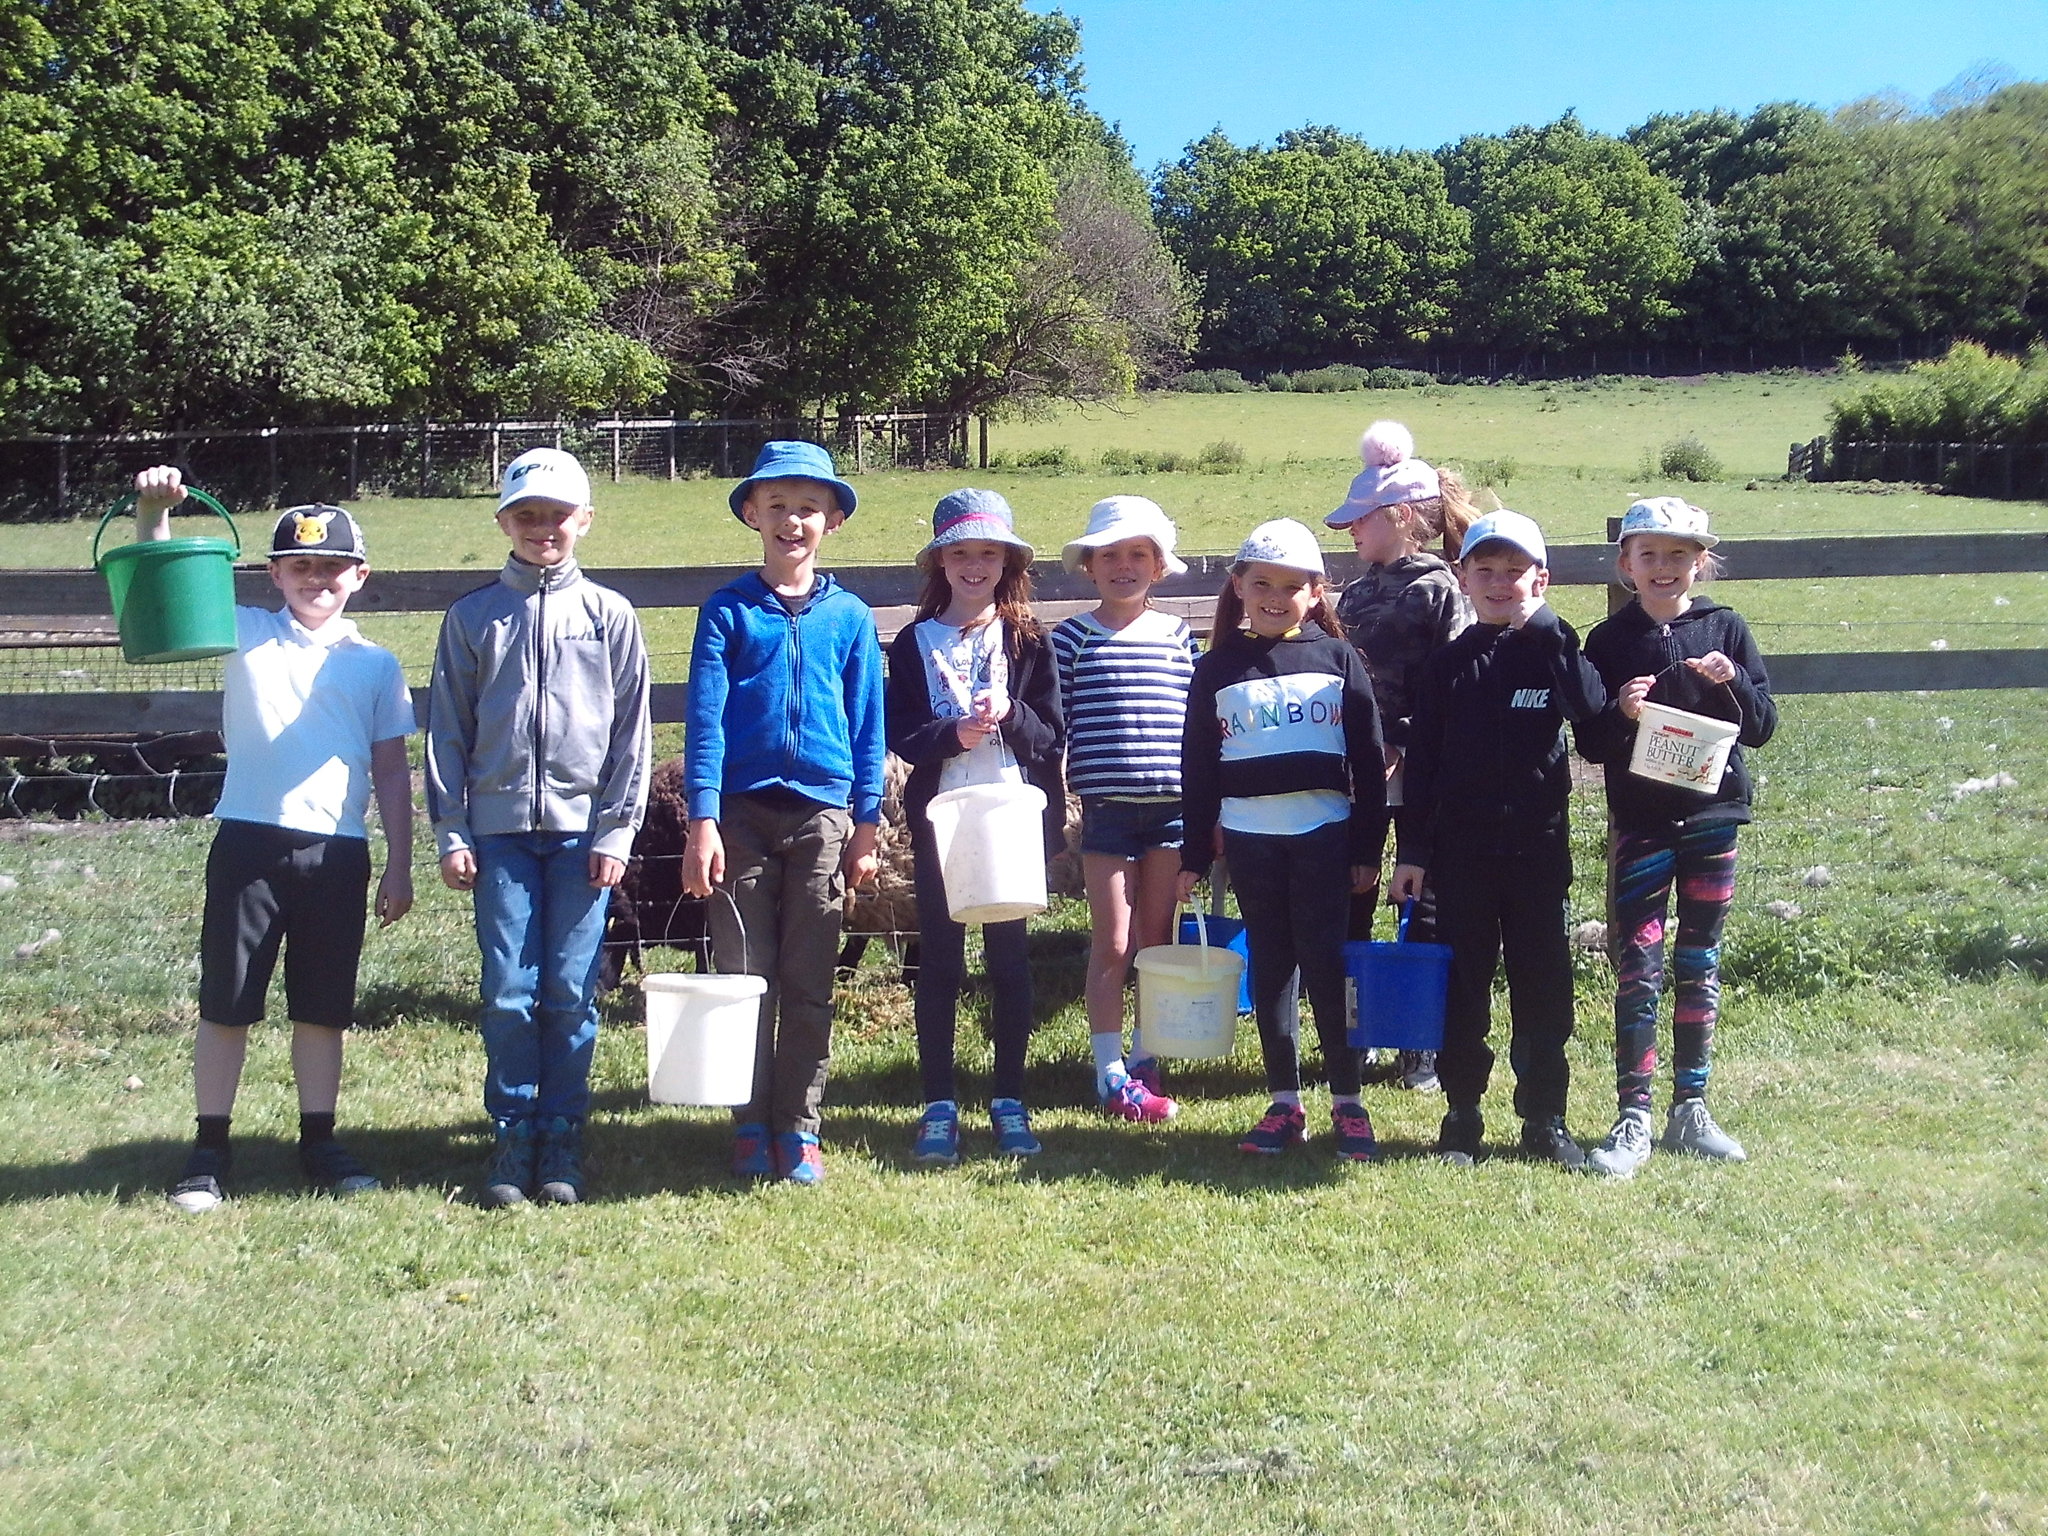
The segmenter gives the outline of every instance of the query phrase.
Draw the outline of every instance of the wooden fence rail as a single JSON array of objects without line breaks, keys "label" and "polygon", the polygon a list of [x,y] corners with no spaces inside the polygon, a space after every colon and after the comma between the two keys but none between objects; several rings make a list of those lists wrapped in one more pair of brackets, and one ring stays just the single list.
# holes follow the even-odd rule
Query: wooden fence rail
[{"label": "wooden fence rail", "polygon": [[[2048,571],[2048,532],[1731,540],[1718,546],[1731,580],[1785,580]],[[1792,654],[1769,655],[1774,691],[1785,694],[2048,687],[2048,648]],[[0,736],[53,736],[218,729],[218,693],[137,691],[118,693],[0,693]],[[108,603],[100,576],[89,570],[0,570],[0,614],[103,617]],[[350,606],[353,613],[438,612],[491,577],[474,569],[378,571]],[[693,608],[747,567],[626,567],[589,572],[643,609]],[[1203,629],[1230,556],[1188,556],[1189,571],[1154,588]],[[833,575],[879,610],[914,604],[921,579],[908,567],[836,567]],[[1554,584],[1609,587],[1612,600],[1625,595],[1613,582],[1613,547],[1604,545],[1555,545],[1550,552]],[[1043,561],[1034,571],[1039,598],[1048,605],[1088,603],[1095,595],[1085,578]],[[238,599],[267,606],[276,593],[261,565],[236,571]],[[667,723],[682,719],[686,684],[671,681],[655,685],[654,718]],[[1358,573],[1355,555],[1328,555],[1333,584]],[[415,691],[423,713],[425,686]]]}]

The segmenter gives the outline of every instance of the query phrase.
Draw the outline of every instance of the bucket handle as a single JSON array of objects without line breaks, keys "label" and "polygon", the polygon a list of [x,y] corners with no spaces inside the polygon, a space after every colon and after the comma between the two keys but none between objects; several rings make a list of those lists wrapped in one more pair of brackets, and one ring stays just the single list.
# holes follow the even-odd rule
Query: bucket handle
[{"label": "bucket handle", "polygon": [[1400,910],[1394,942],[1401,943],[1406,941],[1415,905],[1415,899],[1411,897],[1400,905]]},{"label": "bucket handle", "polygon": [[[234,558],[239,559],[242,552],[238,532],[231,517],[221,503],[205,491],[195,486],[186,486],[186,492],[188,497],[227,522],[234,545]],[[139,499],[139,494],[131,492],[115,502],[103,517],[95,533],[92,550],[92,563],[96,568],[99,564],[101,540],[108,525],[115,517],[133,509]]]},{"label": "bucket handle", "polygon": [[[1200,974],[1206,977],[1210,968],[1210,948],[1206,932],[1206,922],[1200,904],[1189,902],[1181,909],[1191,912],[1195,920],[1201,956],[1198,963]],[[1180,925],[1176,914],[1173,930],[1173,940],[1177,946],[1180,942]]]}]

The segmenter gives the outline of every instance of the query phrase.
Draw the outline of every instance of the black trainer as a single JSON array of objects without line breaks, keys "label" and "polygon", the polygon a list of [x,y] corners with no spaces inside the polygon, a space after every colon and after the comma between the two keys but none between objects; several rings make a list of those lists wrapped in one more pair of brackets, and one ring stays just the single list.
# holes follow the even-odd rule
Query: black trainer
[{"label": "black trainer", "polygon": [[538,1146],[535,1124],[531,1118],[518,1118],[498,1122],[494,1153],[485,1173],[480,1199],[486,1207],[503,1207],[524,1203],[535,1186],[535,1168]]},{"label": "black trainer", "polygon": [[1483,1120],[1477,1106],[1454,1106],[1448,1110],[1442,1121],[1435,1152],[1439,1159],[1454,1166],[1469,1167],[1475,1163],[1482,1150],[1484,1129]]},{"label": "black trainer", "polygon": [[1586,1156],[1583,1148],[1569,1135],[1563,1116],[1556,1116],[1546,1119],[1524,1120],[1520,1141],[1520,1149],[1525,1155],[1554,1163],[1569,1170],[1580,1170],[1585,1166]]},{"label": "black trainer", "polygon": [[575,1204],[581,1201],[584,1184],[581,1162],[582,1121],[566,1117],[553,1117],[540,1123],[540,1139],[535,1175],[535,1198],[543,1203]]},{"label": "black trainer", "polygon": [[381,1188],[381,1182],[364,1164],[336,1140],[328,1139],[299,1143],[299,1162],[306,1181],[316,1191],[344,1197]]},{"label": "black trainer", "polygon": [[222,1204],[226,1198],[223,1183],[231,1171],[232,1154],[230,1149],[195,1146],[190,1154],[180,1177],[167,1195],[173,1205],[182,1211],[195,1214],[210,1210]]}]

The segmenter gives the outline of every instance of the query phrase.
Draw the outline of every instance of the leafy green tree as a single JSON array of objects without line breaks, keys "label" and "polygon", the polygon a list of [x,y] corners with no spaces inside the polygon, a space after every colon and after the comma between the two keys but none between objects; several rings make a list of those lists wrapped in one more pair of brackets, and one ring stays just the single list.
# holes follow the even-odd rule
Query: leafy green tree
[{"label": "leafy green tree", "polygon": [[1572,114],[1541,128],[1520,127],[1503,136],[1472,136],[1439,153],[1451,199],[1471,218],[1472,267],[1460,330],[1472,341],[1516,347],[1565,346],[1648,334],[1678,313],[1672,297],[1690,271],[1684,208],[1674,187],[1653,173],[1633,145],[1586,130]]},{"label": "leafy green tree", "polygon": [[814,0],[705,0],[702,13],[712,81],[729,107],[713,119],[745,253],[730,322],[758,337],[766,358],[753,398],[772,409],[825,401],[851,406],[943,398],[1003,328],[1018,284],[1054,228],[1055,165],[1077,137],[1077,35],[1065,17],[1033,15],[1017,0],[871,0],[854,6]]},{"label": "leafy green tree", "polygon": [[1441,168],[1429,156],[1383,153],[1333,128],[1311,128],[1283,135],[1274,148],[1239,149],[1218,131],[1191,146],[1159,179],[1155,205],[1164,238],[1202,288],[1203,319],[1199,351],[1205,360],[1252,367],[1321,362],[1429,340],[1443,331],[1469,258],[1468,218],[1448,200]]},{"label": "leafy green tree", "polygon": [[1743,119],[1725,111],[1654,117],[1627,135],[1652,169],[1673,184],[1687,201],[1695,268],[1673,297],[1683,314],[1673,334],[1708,345],[1884,334],[1883,299],[1897,275],[1893,258],[1878,241],[1878,215],[1867,181],[1846,139],[1812,108],[1772,103]]}]

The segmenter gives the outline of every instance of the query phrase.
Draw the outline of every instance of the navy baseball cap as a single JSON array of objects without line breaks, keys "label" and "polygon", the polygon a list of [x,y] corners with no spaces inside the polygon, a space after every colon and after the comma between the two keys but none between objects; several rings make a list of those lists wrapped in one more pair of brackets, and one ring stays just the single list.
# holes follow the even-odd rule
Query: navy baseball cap
[{"label": "navy baseball cap", "polygon": [[274,527],[268,558],[273,560],[299,554],[338,556],[367,564],[366,549],[361,529],[349,512],[339,506],[315,504],[291,508],[280,517]]}]

